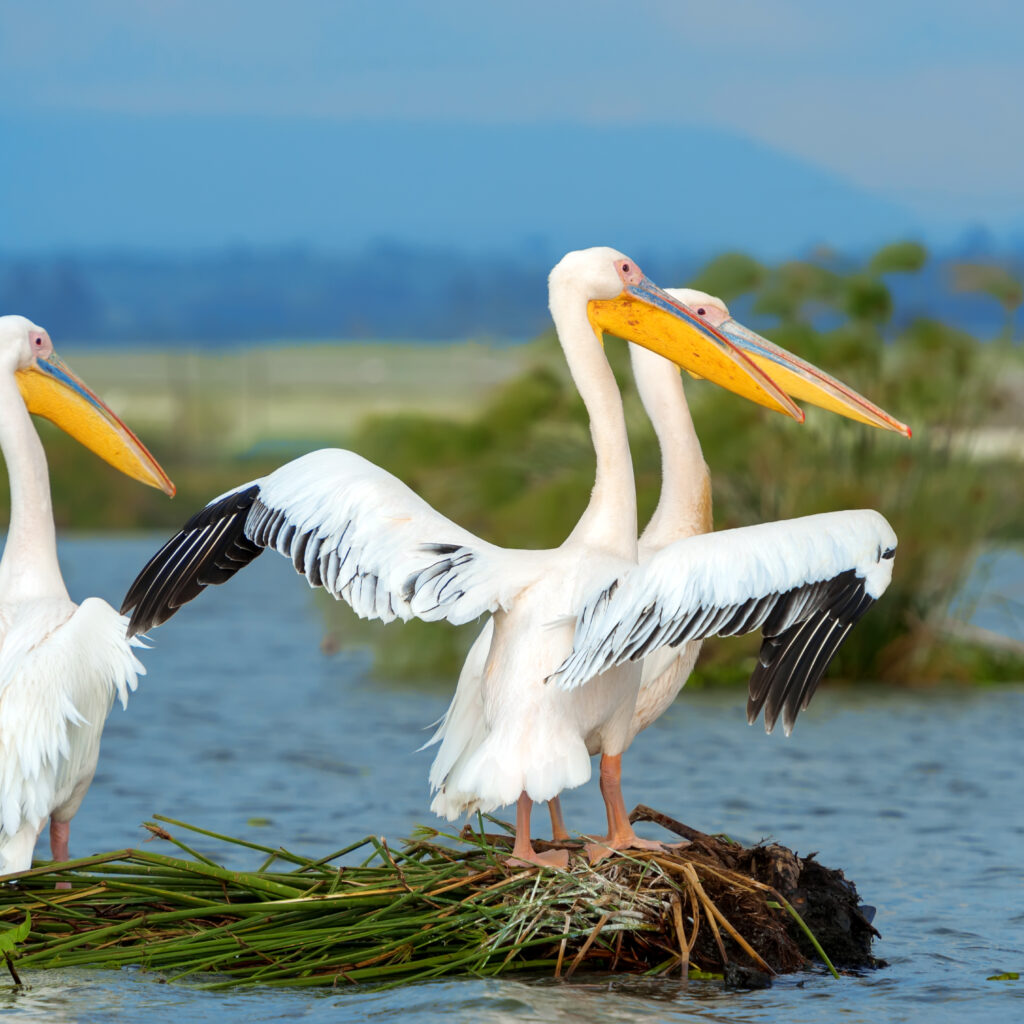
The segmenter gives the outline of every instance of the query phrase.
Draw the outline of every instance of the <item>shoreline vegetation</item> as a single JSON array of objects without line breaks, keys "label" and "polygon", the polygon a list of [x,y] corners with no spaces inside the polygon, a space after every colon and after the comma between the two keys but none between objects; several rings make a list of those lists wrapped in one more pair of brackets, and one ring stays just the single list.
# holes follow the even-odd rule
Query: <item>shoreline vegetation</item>
[{"label": "shoreline vegetation", "polygon": [[[160,977],[212,990],[255,984],[295,987],[367,985],[380,989],[447,976],[524,974],[569,979],[578,970],[628,973],[686,980],[721,979],[735,987],[767,987],[775,975],[814,968],[862,970],[880,965],[871,954],[873,916],[844,875],[774,844],[745,848],[724,836],[708,836],[640,806],[632,820],[652,820],[689,839],[689,846],[613,856],[591,867],[574,842],[567,872],[506,866],[502,859],[511,847],[511,826],[489,817],[455,836],[424,828],[411,839],[390,847],[385,838],[371,836],[318,859],[212,832],[161,816],[146,825],[151,839],[174,845],[173,856],[154,847],[116,851],[22,872],[0,892],[0,947],[15,985],[22,985],[20,971],[79,966],[116,968],[133,964]],[[214,858],[228,847],[235,856],[241,849],[262,862],[254,871],[227,870]]]},{"label": "shoreline vegetation", "polygon": [[[875,507],[889,519],[900,538],[892,587],[849,637],[828,673],[829,680],[875,680],[908,685],[1024,680],[1024,654],[1018,646],[989,644],[980,633],[950,627],[950,612],[981,550],[1024,541],[1024,504],[1020,499],[1024,438],[1024,346],[1013,338],[1021,284],[999,267],[961,267],[948,286],[988,294],[1006,314],[1002,335],[983,342],[938,321],[894,310],[888,280],[920,271],[929,256],[916,242],[888,245],[862,264],[850,264],[829,253],[768,268],[741,254],[719,256],[688,284],[719,295],[767,336],[847,382],[913,427],[911,441],[811,409],[801,426],[697,381],[686,380],[687,396],[712,476],[716,530],[842,508]],[[350,447],[402,478],[437,509],[490,541],[508,546],[543,547],[560,544],[585,505],[593,481],[594,459],[585,416],[552,331],[520,346],[360,344],[260,348],[232,353],[118,350],[71,359],[157,455],[179,487],[178,499],[170,503],[83,455],[56,430],[44,430],[59,528],[172,530],[210,498],[305,451],[324,446]],[[355,644],[373,647],[376,672],[391,678],[455,678],[477,628],[413,622],[403,626],[361,622],[343,605],[324,599],[325,649]],[[630,376],[625,345],[610,337],[605,344],[624,397],[636,473],[641,524],[657,502],[660,471],[658,449]],[[756,638],[707,642],[692,684],[745,682],[756,654]]]}]

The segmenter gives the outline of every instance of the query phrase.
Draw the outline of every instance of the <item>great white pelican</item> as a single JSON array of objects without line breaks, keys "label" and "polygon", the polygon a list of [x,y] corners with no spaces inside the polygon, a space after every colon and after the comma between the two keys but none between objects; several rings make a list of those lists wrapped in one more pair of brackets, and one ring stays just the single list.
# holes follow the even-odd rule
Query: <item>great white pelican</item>
[{"label": "great white pelican", "polygon": [[29,869],[37,837],[49,820],[51,854],[56,861],[67,861],[70,821],[82,802],[95,772],[104,722],[116,697],[124,704],[144,670],[131,649],[140,642],[127,639],[127,620],[100,598],[88,598],[79,606],[70,600],[59,568],[46,458],[30,414],[44,416],[126,475],[173,495],[174,486],[144,446],[105,404],[57,357],[47,332],[22,316],[0,316],[0,447],[7,465],[11,495],[10,522],[0,564],[0,875]]}]

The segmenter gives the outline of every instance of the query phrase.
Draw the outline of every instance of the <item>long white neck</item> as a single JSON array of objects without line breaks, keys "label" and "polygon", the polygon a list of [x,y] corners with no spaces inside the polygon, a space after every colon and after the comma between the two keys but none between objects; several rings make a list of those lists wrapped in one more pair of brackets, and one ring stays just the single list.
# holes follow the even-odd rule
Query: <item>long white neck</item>
[{"label": "long white neck", "polygon": [[596,479],[589,504],[566,543],[578,541],[601,548],[621,557],[635,560],[637,527],[635,484],[621,397],[610,366],[586,314],[586,295],[568,289],[561,289],[551,295],[551,313],[574,381],[589,415],[591,433],[596,455]]},{"label": "long white neck", "polygon": [[711,531],[711,498],[709,474],[689,410],[678,368],[668,360],[636,345],[630,345],[630,353],[632,366],[641,400],[654,428],[660,447],[662,467],[662,486],[658,505],[641,538],[641,552],[652,552],[680,538]]},{"label": "long white neck", "polygon": [[11,513],[7,538],[0,564],[0,601],[7,602],[54,596],[68,597],[57,560],[56,540],[46,459],[42,445],[12,374],[0,371],[0,448],[6,462],[10,481]]}]

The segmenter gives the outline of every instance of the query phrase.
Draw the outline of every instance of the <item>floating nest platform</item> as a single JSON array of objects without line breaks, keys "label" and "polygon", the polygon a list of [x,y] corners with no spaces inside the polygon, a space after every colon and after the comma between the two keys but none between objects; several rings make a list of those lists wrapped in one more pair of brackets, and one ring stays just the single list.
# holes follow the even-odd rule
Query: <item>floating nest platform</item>
[{"label": "floating nest platform", "polygon": [[[176,846],[174,857],[152,848],[118,851],[24,872],[0,891],[0,948],[18,984],[18,972],[34,968],[142,966],[168,980],[187,980],[210,989],[244,985],[384,987],[446,976],[526,973],[566,978],[587,970],[675,977],[723,977],[734,985],[767,985],[773,975],[814,968],[859,969],[878,965],[871,954],[872,914],[843,875],[775,844],[745,848],[725,837],[706,835],[640,806],[632,818],[658,822],[690,842],[680,849],[614,855],[594,866],[573,855],[568,871],[509,868],[502,861],[511,843],[508,827],[492,818],[455,836],[425,829],[398,847],[372,836],[323,858],[311,859],[160,817],[146,826],[154,839]],[[230,871],[180,838],[197,834],[262,854],[262,863],[252,872]]]}]

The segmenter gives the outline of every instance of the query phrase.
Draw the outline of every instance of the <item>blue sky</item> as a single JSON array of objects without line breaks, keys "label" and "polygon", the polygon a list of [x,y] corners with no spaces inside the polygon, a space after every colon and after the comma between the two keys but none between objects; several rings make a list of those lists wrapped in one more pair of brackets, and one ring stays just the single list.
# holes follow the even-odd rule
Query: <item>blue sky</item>
[{"label": "blue sky", "polygon": [[[808,0],[688,3],[683,0],[488,3],[440,0],[434,3],[225,0],[40,0],[0,7],[0,116],[13,118],[5,131],[15,144],[80,123],[84,139],[96,122],[112,133],[123,122],[125,150],[140,136],[128,129],[142,120],[179,127],[190,119],[220,126],[227,146],[237,125],[268,124],[270,134],[293,121],[323,125],[325,133],[351,122],[533,128],[582,123],[599,129],[657,124],[694,132],[695,150],[685,160],[713,161],[715,140],[725,135],[751,143],[750,185],[772,203],[776,181],[759,182],[758,175],[783,175],[794,160],[848,187],[876,210],[895,209],[893,232],[916,230],[931,238],[950,237],[969,225],[984,224],[998,236],[1024,234],[1024,5],[980,0],[969,2],[827,4]],[[112,224],[109,239],[71,206],[38,230],[48,245],[131,241],[130,217],[104,189],[103,168],[94,168],[89,189]],[[216,207],[176,192],[178,235],[140,224],[138,243],[206,244],[238,237],[237,223],[218,224]],[[0,216],[46,205],[53,178],[31,174],[33,155],[5,147],[5,158],[27,161],[2,187]],[[316,170],[304,165],[303,152],[281,152],[271,145],[274,183],[292,194],[298,228],[283,241],[303,240],[306,219],[298,200]],[[399,237],[405,215],[371,191],[360,197],[375,212],[383,234]],[[181,133],[177,160],[201,178],[206,134]],[[597,176],[630,153],[601,153],[578,173]],[[174,181],[175,160],[144,164],[159,194],[160,174]],[[62,164],[75,163],[75,153],[57,146],[41,152]],[[621,178],[609,175],[608,203],[621,202]],[[851,241],[857,241],[855,202],[847,211]],[[84,145],[81,160],[111,159]],[[549,215],[541,203],[533,230]],[[814,222],[810,215],[803,232],[812,241]],[[185,231],[192,216],[206,219]]]}]

